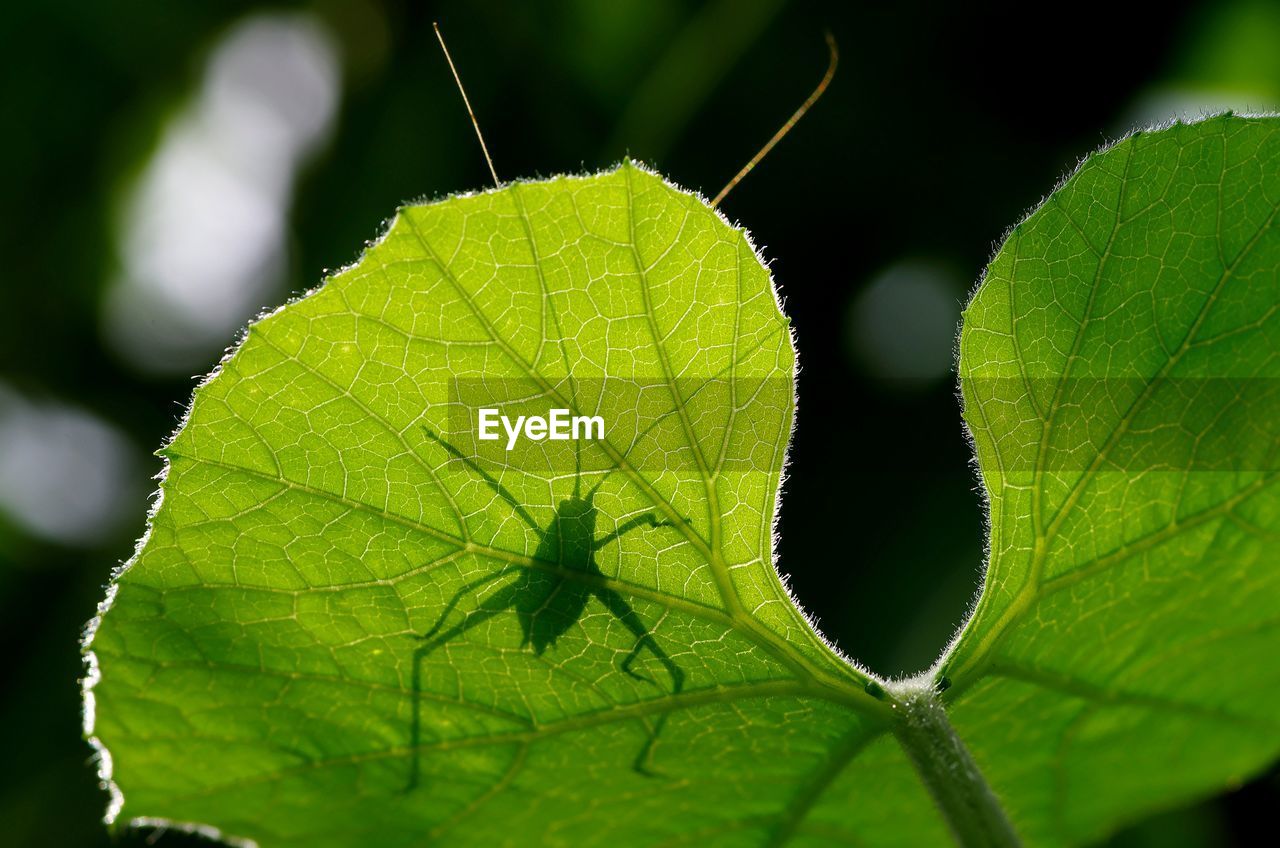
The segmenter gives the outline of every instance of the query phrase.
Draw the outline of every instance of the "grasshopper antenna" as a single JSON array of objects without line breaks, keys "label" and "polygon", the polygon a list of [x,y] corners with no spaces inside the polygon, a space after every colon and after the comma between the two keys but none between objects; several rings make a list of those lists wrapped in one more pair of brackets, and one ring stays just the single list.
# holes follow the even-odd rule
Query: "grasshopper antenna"
[{"label": "grasshopper antenna", "polygon": [[759,151],[742,168],[715,197],[710,203],[710,207],[716,207],[737,185],[773,148],[796,124],[823,95],[833,78],[837,68],[839,56],[836,40],[829,31],[824,34],[829,51],[829,64],[823,77],[810,95]]},{"label": "grasshopper antenna", "polygon": [[451,57],[438,23],[433,22],[433,27],[445,57],[456,83],[480,144],[494,182],[496,186],[501,187],[501,183],[498,178],[491,158],[477,120],[466,93],[455,65]]}]

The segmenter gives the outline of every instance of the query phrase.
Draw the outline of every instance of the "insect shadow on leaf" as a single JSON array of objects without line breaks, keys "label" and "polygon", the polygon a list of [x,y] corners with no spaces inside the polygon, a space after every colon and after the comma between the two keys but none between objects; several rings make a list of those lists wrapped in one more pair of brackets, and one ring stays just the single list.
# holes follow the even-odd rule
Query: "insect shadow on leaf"
[{"label": "insect shadow on leaf", "polygon": [[[608,472],[583,496],[581,489],[581,455],[578,447],[573,495],[559,502],[550,524],[543,528],[513,494],[478,463],[431,430],[424,428],[426,435],[488,485],[540,537],[534,560],[555,568],[555,572],[525,566],[517,578],[478,602],[455,623],[447,623],[461,601],[486,585],[511,574],[506,568],[484,576],[462,586],[445,606],[433,627],[417,638],[421,643],[413,655],[412,677],[411,770],[405,792],[416,788],[420,780],[422,666],[430,653],[498,615],[514,610],[523,631],[522,646],[540,656],[580,620],[593,597],[636,638],[632,647],[619,665],[621,671],[636,679],[658,686],[656,681],[632,667],[646,647],[670,675],[673,696],[682,692],[686,675],[658,643],[629,602],[620,593],[604,584],[605,577],[594,557],[603,547],[636,529],[674,526],[649,512],[632,517],[601,537],[596,537],[598,510],[593,501]],[[648,760],[669,716],[664,712],[649,729],[649,736],[632,763],[632,769],[647,776],[654,776]]]},{"label": "insect shadow on leaf", "polygon": [[[650,512],[632,517],[601,538],[595,538],[598,511],[593,500],[607,473],[583,496],[581,492],[581,451],[578,445],[573,495],[559,503],[550,525],[544,528],[499,481],[446,440],[424,426],[425,434],[479,477],[540,537],[534,560],[556,568],[554,572],[526,566],[519,577],[483,599],[457,623],[446,627],[447,620],[463,598],[510,573],[505,568],[466,584],[449,600],[433,628],[417,638],[423,643],[414,651],[412,666],[411,772],[405,792],[415,789],[420,779],[421,712],[421,675],[423,662],[434,650],[500,614],[515,609],[523,631],[522,645],[540,656],[581,619],[589,601],[594,597],[635,636],[635,643],[619,667],[632,678],[659,685],[632,667],[645,646],[671,675],[672,695],[682,692],[685,675],[655,639],[628,601],[617,591],[608,587],[594,556],[600,549],[636,528],[675,526]],[[715,208],[817,102],[832,81],[839,59],[835,38],[827,32],[828,67],[818,86],[755,156],[729,182],[708,205]],[[495,185],[502,188],[472,107],[438,25],[432,25],[471,120]],[[663,713],[650,729],[650,735],[632,763],[635,771],[653,777],[647,762],[670,713]],[[568,356],[561,347],[568,369]]]}]

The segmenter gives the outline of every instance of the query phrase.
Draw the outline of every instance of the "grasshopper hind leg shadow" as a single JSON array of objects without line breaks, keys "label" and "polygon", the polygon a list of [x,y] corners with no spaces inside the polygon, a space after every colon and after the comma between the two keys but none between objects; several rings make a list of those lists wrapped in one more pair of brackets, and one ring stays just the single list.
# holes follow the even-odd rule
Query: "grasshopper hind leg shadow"
[{"label": "grasshopper hind leg shadow", "polygon": [[462,621],[441,632],[444,623],[461,598],[483,585],[507,575],[499,572],[468,584],[460,589],[442,612],[433,628],[425,634],[413,636],[422,643],[413,651],[411,678],[410,775],[402,792],[406,794],[416,789],[421,781],[421,746],[422,666],[427,656],[439,646],[447,643],[512,607],[516,599],[515,585],[508,585],[489,596],[474,609],[466,613]]},{"label": "grasshopper hind leg shadow", "polygon": [[[685,673],[661,647],[626,599],[614,590],[603,589],[598,592],[598,596],[614,616],[630,630],[636,639],[632,649],[620,664],[620,670],[634,678],[658,686],[658,682],[642,674],[632,667],[642,650],[647,647],[652,654],[663,666],[671,677],[672,685],[670,696],[678,696],[684,689]],[[648,777],[662,776],[649,766],[654,748],[666,725],[670,712],[664,712],[652,727],[648,737],[632,764],[633,770]]]}]

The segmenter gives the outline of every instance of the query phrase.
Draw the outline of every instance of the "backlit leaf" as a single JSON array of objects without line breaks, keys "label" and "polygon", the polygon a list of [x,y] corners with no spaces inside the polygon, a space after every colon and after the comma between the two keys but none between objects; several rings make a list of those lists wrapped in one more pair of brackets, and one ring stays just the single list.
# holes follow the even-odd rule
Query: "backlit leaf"
[{"label": "backlit leaf", "polygon": [[[1214,792],[1267,766],[1280,750],[1280,568],[1280,500],[1275,482],[1280,365],[1280,137],[1275,120],[1228,117],[1132,137],[1087,160],[1001,247],[964,315],[959,378],[991,511],[987,580],[971,619],[935,668],[914,683],[882,682],[829,649],[790,600],[772,562],[775,504],[794,411],[792,340],[767,272],[747,239],[699,200],[629,162],[606,174],[529,183],[402,209],[381,241],[317,291],[261,320],[197,395],[183,428],[164,452],[169,468],[147,538],[117,581],[89,645],[96,663],[88,710],[123,802],[121,818],[200,824],[266,846],[421,845],[923,845],[947,840],[948,825],[894,731],[912,690],[937,687],[956,730],[1027,843],[1049,845],[1087,842],[1148,811]],[[605,421],[603,441],[478,441],[479,409],[528,415],[561,408]],[[831,556],[855,559],[853,538],[831,527]]]}]

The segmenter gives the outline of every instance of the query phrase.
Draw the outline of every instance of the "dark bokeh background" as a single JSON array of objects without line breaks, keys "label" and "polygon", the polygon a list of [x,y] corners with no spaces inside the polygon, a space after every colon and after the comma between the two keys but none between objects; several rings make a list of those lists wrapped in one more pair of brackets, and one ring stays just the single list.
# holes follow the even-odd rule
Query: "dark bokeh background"
[{"label": "dark bokeh background", "polygon": [[[795,323],[802,360],[799,425],[782,515],[781,562],[798,597],[842,648],[884,675],[916,672],[931,662],[965,614],[981,568],[982,515],[953,393],[949,350],[962,299],[1004,230],[1051,189],[1081,155],[1134,126],[1223,106],[1273,108],[1280,100],[1280,6],[1263,2],[1169,3],[1148,16],[1128,15],[1120,4],[980,12],[968,4],[644,0],[418,4],[349,0],[278,5],[146,2],[14,4],[0,33],[3,191],[0,195],[0,637],[9,648],[0,673],[0,843],[102,846],[112,841],[98,821],[105,803],[80,735],[78,639],[114,566],[130,555],[160,463],[149,455],[175,427],[197,375],[208,371],[247,316],[319,281],[324,270],[350,262],[400,201],[485,186],[490,180],[429,25],[440,19],[503,178],[606,168],[628,151],[683,185],[713,194],[803,99],[825,68],[824,28],[838,36],[844,61],[828,96],[722,206],[764,246]],[[1274,773],[1222,797],[1139,824],[1116,837],[1116,845],[1242,845],[1280,800]],[[117,844],[184,845],[191,836],[123,833]]]}]

